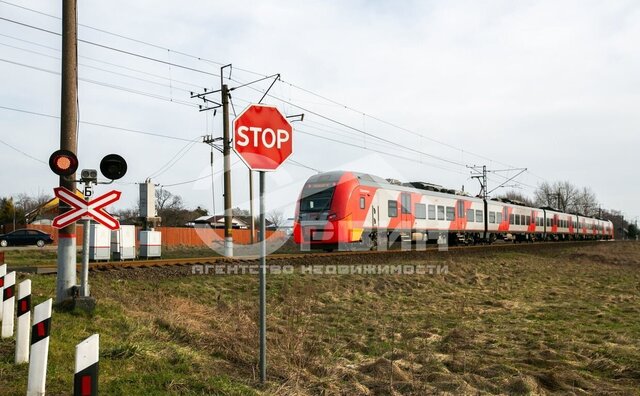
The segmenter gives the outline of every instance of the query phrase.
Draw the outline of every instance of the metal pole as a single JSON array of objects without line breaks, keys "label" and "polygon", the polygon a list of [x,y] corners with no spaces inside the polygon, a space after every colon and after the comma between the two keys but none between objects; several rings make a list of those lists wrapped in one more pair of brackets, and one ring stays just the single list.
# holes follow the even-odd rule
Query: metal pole
[{"label": "metal pole", "polygon": [[259,327],[260,349],[260,359],[259,366],[261,383],[266,382],[266,238],[265,215],[265,205],[264,201],[265,183],[265,171],[259,171],[260,186],[259,190],[260,222],[260,246],[259,285],[260,293],[259,310]]},{"label": "metal pole", "polygon": [[[62,65],[60,143],[60,148],[76,153],[77,149],[77,41],[77,5],[76,0],[63,0],[62,21]],[[70,289],[76,284],[76,227],[74,223],[59,230],[58,239],[56,298],[56,303],[60,303],[71,297]],[[75,174],[67,178],[60,177],[59,185],[75,192],[76,188]],[[60,204],[58,209],[61,214],[69,210],[68,206]]]},{"label": "metal pole", "polygon": [[227,84],[222,84],[221,95],[222,93],[223,121],[223,144],[224,166],[224,218],[225,228],[224,255],[228,257],[233,257],[232,217],[231,182],[231,162],[229,128],[229,92]]},{"label": "metal pole", "polygon": [[89,274],[89,246],[90,234],[91,220],[83,220],[83,244],[82,257],[81,280],[81,288],[80,292],[82,297],[89,297],[90,293],[88,280]]},{"label": "metal pole", "polygon": [[[212,201],[212,210],[211,215],[214,216],[216,215],[215,194],[215,186],[214,165],[214,158],[213,145],[211,145],[210,161],[211,167],[211,179]],[[214,220],[215,222],[215,217]]]},{"label": "metal pole", "polygon": [[252,171],[253,170],[249,169],[249,189],[250,211],[250,233],[251,231],[250,242],[252,244],[254,244],[255,228],[254,208],[253,199],[253,182]]}]

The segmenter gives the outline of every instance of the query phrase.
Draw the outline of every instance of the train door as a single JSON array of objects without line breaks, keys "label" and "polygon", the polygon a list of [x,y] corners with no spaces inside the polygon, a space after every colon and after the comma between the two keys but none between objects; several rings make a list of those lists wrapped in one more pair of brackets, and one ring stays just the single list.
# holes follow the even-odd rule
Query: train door
[{"label": "train door", "polygon": [[406,231],[408,230],[410,234],[413,224],[411,217],[411,194],[403,192],[401,195],[401,208],[400,212],[401,220],[400,218],[401,225],[400,223],[401,230]]}]

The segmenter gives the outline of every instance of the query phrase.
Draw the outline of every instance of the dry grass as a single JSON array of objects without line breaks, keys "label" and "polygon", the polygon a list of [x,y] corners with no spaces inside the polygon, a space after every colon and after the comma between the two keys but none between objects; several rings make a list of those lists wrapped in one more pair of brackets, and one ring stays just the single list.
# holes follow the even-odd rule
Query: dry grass
[{"label": "dry grass", "polygon": [[[95,276],[93,290],[103,310],[90,320],[78,317],[78,326],[102,328],[105,333],[101,378],[101,394],[142,394],[141,386],[151,393],[188,394],[361,395],[491,394],[637,394],[640,386],[640,243],[604,243],[593,246],[530,250],[526,253],[498,252],[467,255],[430,254],[415,264],[447,264],[448,275],[379,276],[363,275],[338,276],[284,275],[268,277],[268,384],[263,388],[257,382],[257,280],[255,276],[175,276],[152,279],[153,269],[122,281],[115,272]],[[0,387],[6,385],[4,377],[0,376]],[[8,369],[0,361],[0,371]]]}]

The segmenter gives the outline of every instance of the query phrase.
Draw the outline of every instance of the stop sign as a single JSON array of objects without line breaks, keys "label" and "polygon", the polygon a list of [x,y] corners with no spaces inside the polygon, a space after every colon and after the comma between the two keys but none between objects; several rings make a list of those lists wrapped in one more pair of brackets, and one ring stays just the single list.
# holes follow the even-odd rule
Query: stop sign
[{"label": "stop sign", "polygon": [[275,106],[251,104],[233,121],[233,148],[250,169],[260,171],[274,171],[293,153],[292,136],[292,126]]}]

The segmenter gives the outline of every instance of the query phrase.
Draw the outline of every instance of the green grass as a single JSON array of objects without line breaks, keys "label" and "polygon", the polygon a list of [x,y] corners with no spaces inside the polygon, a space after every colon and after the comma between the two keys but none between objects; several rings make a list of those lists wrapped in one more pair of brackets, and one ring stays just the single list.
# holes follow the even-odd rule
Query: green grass
[{"label": "green grass", "polygon": [[[447,264],[449,271],[447,275],[397,276],[314,276],[306,275],[270,276],[268,280],[268,383],[262,387],[257,381],[257,276],[190,276],[188,267],[180,274],[157,278],[153,269],[91,274],[92,290],[99,303],[94,316],[78,312],[54,312],[47,388],[50,394],[67,394],[71,391],[74,345],[95,332],[101,336],[100,394],[287,395],[312,394],[424,394],[444,392],[472,394],[587,393],[634,394],[640,389],[640,243],[606,243],[579,248],[567,247],[472,255],[429,254],[414,264]],[[13,340],[0,340],[0,388],[3,394],[25,394],[26,366],[13,366]],[[31,276],[37,303],[54,294],[54,276]]]}]

